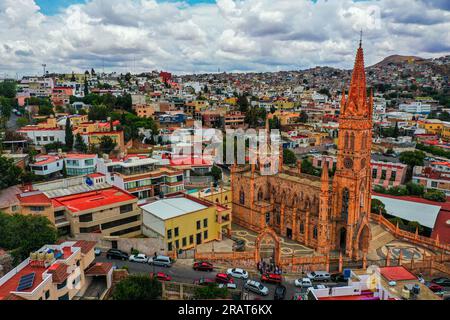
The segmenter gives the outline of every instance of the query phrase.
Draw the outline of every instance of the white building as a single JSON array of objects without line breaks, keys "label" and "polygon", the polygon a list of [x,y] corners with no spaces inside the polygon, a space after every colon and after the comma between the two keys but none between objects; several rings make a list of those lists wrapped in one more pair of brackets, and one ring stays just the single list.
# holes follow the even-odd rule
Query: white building
[{"label": "white building", "polygon": [[406,104],[400,104],[399,106],[399,110],[405,112],[416,114],[429,114],[431,111],[431,105],[429,104],[424,104],[421,102],[412,102],[414,103]]},{"label": "white building", "polygon": [[96,172],[97,163],[98,157],[96,154],[67,154],[64,159],[66,170],[68,176],[73,176],[91,174]]},{"label": "white building", "polygon": [[36,162],[32,164],[29,165],[32,172],[36,175],[42,176],[46,176],[59,172],[61,172],[63,168],[63,160],[61,157],[52,155],[47,155],[43,156],[40,156],[36,158]]},{"label": "white building", "polygon": [[26,126],[21,128],[16,132],[26,135],[30,139],[31,139],[33,144],[41,146],[57,142],[65,143],[65,130],[57,128],[39,128],[36,126]]}]

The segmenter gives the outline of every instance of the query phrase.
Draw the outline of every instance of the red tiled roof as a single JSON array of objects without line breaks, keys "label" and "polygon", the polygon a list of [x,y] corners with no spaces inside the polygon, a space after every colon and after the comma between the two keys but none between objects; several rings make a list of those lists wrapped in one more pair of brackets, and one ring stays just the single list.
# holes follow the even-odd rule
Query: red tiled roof
[{"label": "red tiled roof", "polygon": [[81,252],[84,254],[86,254],[95,247],[97,243],[95,241],[91,241],[79,240],[74,245],[74,247],[78,247],[81,248]]},{"label": "red tiled roof", "polygon": [[47,269],[44,267],[33,267],[28,265],[22,269],[10,279],[2,285],[0,287],[0,300],[3,300],[9,297],[10,293],[16,291],[21,277],[29,274],[34,272],[35,274],[34,282],[32,287],[22,291],[25,292],[32,292],[42,281],[42,273]]},{"label": "red tiled roof", "polygon": [[112,263],[102,263],[98,262],[90,266],[85,272],[86,275],[107,275],[110,271],[112,269],[113,265]]},{"label": "red tiled roof", "polygon": [[431,233],[431,238],[436,239],[438,234],[439,236],[439,240],[441,243],[450,244],[450,224],[447,224],[448,221],[450,221],[450,211],[442,210],[439,213],[434,226],[432,234]]},{"label": "red tiled roof", "polygon": [[38,165],[43,165],[52,163],[57,161],[61,159],[57,156],[50,155],[46,155],[44,156],[39,156],[36,158],[36,162],[32,164],[30,164],[31,166]]},{"label": "red tiled roof", "polygon": [[384,267],[380,268],[381,275],[389,281],[398,281],[413,280],[417,280],[417,277],[402,266],[397,266],[393,267]]},{"label": "red tiled roof", "polygon": [[58,284],[63,282],[67,279],[69,275],[67,272],[68,267],[66,264],[62,263],[58,264],[56,263],[54,264],[48,268],[48,273],[52,274],[52,278],[53,282]]},{"label": "red tiled roof", "polygon": [[73,154],[68,154],[64,157],[67,159],[89,159],[97,157],[97,155],[95,154],[81,154],[71,153]]},{"label": "red tiled roof", "polygon": [[135,197],[115,187],[84,193],[56,198],[52,199],[54,204],[60,204],[57,206],[65,206],[70,212],[74,213],[95,208],[123,202],[131,200],[136,199]]},{"label": "red tiled roof", "polygon": [[20,204],[29,204],[27,205],[38,204],[51,205],[52,201],[43,193],[39,193],[34,195],[26,196],[17,195],[17,199],[22,203]]}]

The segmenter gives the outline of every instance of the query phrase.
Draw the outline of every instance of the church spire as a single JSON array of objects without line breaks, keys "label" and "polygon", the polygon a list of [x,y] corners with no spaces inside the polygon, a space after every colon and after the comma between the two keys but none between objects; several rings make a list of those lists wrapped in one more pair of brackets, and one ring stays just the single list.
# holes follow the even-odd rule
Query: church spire
[{"label": "church spire", "polygon": [[364,54],[362,46],[362,32],[361,34],[360,45],[357,51],[349,92],[345,106],[343,114],[346,115],[362,115],[367,114],[367,110],[365,110],[367,106],[366,78],[365,72],[364,59]]}]

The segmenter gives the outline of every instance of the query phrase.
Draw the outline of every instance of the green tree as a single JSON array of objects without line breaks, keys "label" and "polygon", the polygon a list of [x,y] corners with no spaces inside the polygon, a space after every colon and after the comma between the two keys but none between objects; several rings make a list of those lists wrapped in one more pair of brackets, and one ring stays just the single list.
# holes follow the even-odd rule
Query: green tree
[{"label": "green tree", "polygon": [[379,214],[381,210],[381,214],[384,215],[387,213],[385,208],[385,204],[381,201],[377,199],[372,199],[371,202],[371,212],[377,214]]},{"label": "green tree", "polygon": [[74,139],[71,122],[69,117],[66,118],[65,131],[65,143],[67,148],[69,148],[69,150],[72,150],[74,143]]},{"label": "green tree", "polygon": [[395,138],[398,138],[399,136],[399,131],[398,122],[396,122],[395,125],[392,136]]},{"label": "green tree", "polygon": [[424,192],[424,186],[411,182],[410,182],[406,184],[406,187],[408,191],[409,195],[419,196],[423,196]]},{"label": "green tree", "polygon": [[15,165],[13,160],[2,156],[0,156],[0,172],[3,172],[2,173],[0,177],[0,190],[16,185],[20,183],[20,178],[23,171],[23,170]]},{"label": "green tree", "polygon": [[437,190],[428,190],[423,196],[423,198],[431,201],[442,202],[446,202],[446,195],[443,191]]},{"label": "green tree", "polygon": [[424,228],[419,222],[415,221],[409,221],[407,225],[407,229],[411,232],[415,232],[417,229],[419,234],[423,232],[424,230]]},{"label": "green tree", "polygon": [[219,167],[215,166],[213,166],[211,170],[211,174],[215,181],[218,181],[222,179],[222,171]]},{"label": "green tree", "polygon": [[88,115],[88,119],[91,121],[98,121],[107,120],[107,119],[109,115],[109,110],[107,106],[102,104],[100,105],[93,105],[90,109],[89,107]]},{"label": "green tree", "polygon": [[23,215],[19,214],[11,215],[5,214],[0,212],[0,234],[2,235],[0,238],[0,247],[11,250],[16,264],[25,259],[29,254],[31,252],[40,248],[45,244],[51,244],[56,242],[57,236],[57,231],[51,222],[45,216],[31,215]]},{"label": "green tree", "polygon": [[113,151],[117,144],[116,144],[110,136],[105,135],[100,139],[100,143],[99,147],[100,151],[106,154],[110,154],[112,150]]},{"label": "green tree", "polygon": [[41,116],[47,116],[54,115],[54,111],[52,106],[50,105],[39,105],[38,110],[38,114]]},{"label": "green tree", "polygon": [[399,159],[403,164],[406,164],[411,167],[418,166],[423,166],[424,164],[424,160],[426,156],[424,152],[419,151],[415,150],[416,151],[406,151],[401,153]]},{"label": "green tree", "polygon": [[10,80],[6,80],[2,82],[0,82],[0,96],[1,96],[12,99],[16,97],[16,91],[17,85],[16,81]]},{"label": "green tree", "polygon": [[29,122],[28,118],[22,117],[18,118],[17,117],[16,124],[18,128],[23,127],[29,124]]},{"label": "green tree", "polygon": [[84,83],[84,95],[85,97],[89,95],[89,87],[86,75],[85,74]]},{"label": "green tree", "polygon": [[301,111],[299,118],[298,122],[299,121],[301,123],[307,123],[308,121],[308,116],[306,112],[307,111]]},{"label": "green tree", "polygon": [[297,158],[295,154],[292,150],[288,149],[283,149],[283,163],[287,165],[291,165],[296,164],[297,160]]},{"label": "green tree", "polygon": [[227,288],[219,288],[217,285],[213,284],[214,285],[202,286],[196,287],[194,291],[194,299],[204,300],[211,299],[224,299],[228,296],[228,292]]},{"label": "green tree", "polygon": [[161,283],[157,280],[145,275],[132,275],[124,279],[119,282],[114,289],[112,296],[113,300],[156,300],[160,298],[162,294],[162,287]]},{"label": "green tree", "polygon": [[88,149],[88,148],[82,137],[80,133],[77,133],[76,137],[75,138],[75,143],[74,147],[76,151],[83,153],[86,153]]},{"label": "green tree", "polygon": [[249,107],[249,102],[246,95],[244,94],[243,94],[238,97],[237,104],[241,112],[246,113],[248,111]]}]

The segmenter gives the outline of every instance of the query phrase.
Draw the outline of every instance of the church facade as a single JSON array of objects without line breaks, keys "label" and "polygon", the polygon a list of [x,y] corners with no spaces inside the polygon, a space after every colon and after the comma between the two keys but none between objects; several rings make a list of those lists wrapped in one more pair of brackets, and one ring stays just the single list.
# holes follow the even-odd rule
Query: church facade
[{"label": "church facade", "polygon": [[363,49],[360,43],[357,54],[348,96],[343,95],[340,108],[337,166],[334,176],[330,178],[328,167],[324,164],[321,178],[301,173],[301,162],[298,162],[296,168],[282,166],[282,157],[277,163],[278,173],[271,175],[262,175],[258,165],[242,166],[233,166],[231,173],[231,181],[233,193],[233,222],[259,233],[268,227],[274,230],[277,234],[291,239],[314,249],[320,253],[326,254],[333,251],[340,251],[350,258],[359,259],[368,251],[370,239],[369,221],[371,202],[371,160],[373,95],[367,96]]}]

